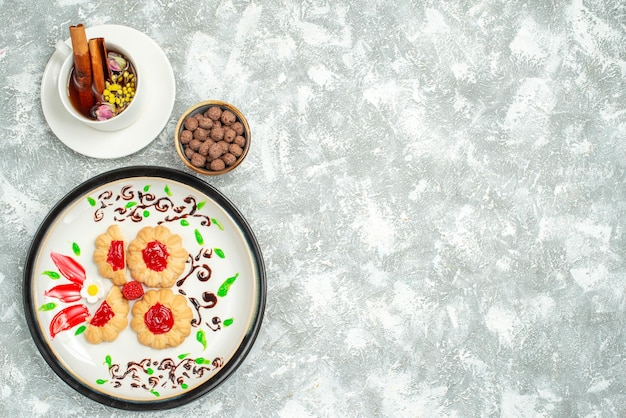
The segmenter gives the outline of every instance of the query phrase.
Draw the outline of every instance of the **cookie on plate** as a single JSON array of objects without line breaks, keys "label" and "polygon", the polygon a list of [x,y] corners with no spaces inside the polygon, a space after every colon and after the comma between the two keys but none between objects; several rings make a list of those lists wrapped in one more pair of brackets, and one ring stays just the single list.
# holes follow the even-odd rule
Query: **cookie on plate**
[{"label": "cookie on plate", "polygon": [[104,341],[108,342],[113,341],[118,337],[119,333],[127,327],[128,323],[129,303],[123,296],[121,291],[118,286],[113,286],[106,298],[92,316],[86,321],[88,323],[84,332],[86,340],[90,343],[94,344],[98,344]]},{"label": "cookie on plate", "polygon": [[164,288],[172,287],[178,278],[184,271],[188,253],[182,246],[182,239],[180,235],[172,233],[167,227],[160,225],[155,227],[148,226],[141,229],[134,240],[129,243],[128,250],[127,265],[133,278],[149,287]]},{"label": "cookie on plate", "polygon": [[99,274],[104,277],[112,280],[115,285],[122,285],[127,282],[126,269],[126,245],[124,238],[118,225],[114,224],[109,226],[106,232],[98,236],[95,241],[96,248],[93,255],[93,259],[97,266]]},{"label": "cookie on plate", "polygon": [[140,343],[156,349],[179,346],[191,332],[191,321],[193,316],[191,308],[187,305],[187,300],[183,295],[176,294],[169,289],[149,290],[141,300],[136,301],[132,310],[131,328],[136,332]]}]

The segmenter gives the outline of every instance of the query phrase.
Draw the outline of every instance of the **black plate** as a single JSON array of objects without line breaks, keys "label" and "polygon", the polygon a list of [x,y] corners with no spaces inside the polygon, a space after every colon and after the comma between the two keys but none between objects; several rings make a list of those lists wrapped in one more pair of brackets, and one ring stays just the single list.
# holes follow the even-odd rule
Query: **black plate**
[{"label": "black plate", "polygon": [[[266,274],[261,250],[250,226],[236,207],[220,192],[200,179],[176,170],[146,166],[138,166],[109,171],[79,185],[54,206],[37,231],[28,253],[24,274],[23,296],[26,318],[34,341],[45,360],[59,377],[78,392],[105,405],[128,410],[152,410],[178,407],[208,393],[224,381],[241,365],[254,343],[262,322],[266,300]],[[107,293],[114,283],[100,276],[92,258],[95,238],[111,224],[117,224],[124,233],[127,245],[141,227],[162,224],[183,237],[183,246],[189,253],[184,273],[172,290],[185,296],[194,315],[191,333],[179,347],[158,350],[140,344],[129,324],[115,341],[89,345],[83,335],[87,322],[81,321],[87,312],[91,316],[103,301],[89,303],[75,295],[64,300],[52,289],[62,284],[68,285],[76,281],[59,260],[59,256],[82,267],[87,280],[92,280]],[[63,327],[59,317],[77,319]]]}]

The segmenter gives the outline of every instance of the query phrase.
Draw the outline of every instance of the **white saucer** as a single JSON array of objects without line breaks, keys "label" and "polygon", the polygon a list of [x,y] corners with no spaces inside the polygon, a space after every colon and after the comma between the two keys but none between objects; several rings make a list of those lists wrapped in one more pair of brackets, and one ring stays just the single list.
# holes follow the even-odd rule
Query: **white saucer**
[{"label": "white saucer", "polygon": [[[53,133],[67,146],[78,153],[95,158],[117,158],[129,155],[142,149],[155,139],[167,123],[173,108],[175,97],[175,80],[171,65],[167,57],[159,45],[146,35],[129,27],[117,25],[101,25],[86,28],[87,38],[101,37],[124,46],[142,66],[142,77],[141,82],[149,95],[145,112],[136,122],[127,128],[114,132],[106,132],[95,130],[79,122],[65,112],[60,102],[57,87],[58,73],[63,61],[63,55],[56,50],[48,62],[43,74],[41,89],[41,99],[44,116]],[[71,45],[69,38],[65,42]]]}]

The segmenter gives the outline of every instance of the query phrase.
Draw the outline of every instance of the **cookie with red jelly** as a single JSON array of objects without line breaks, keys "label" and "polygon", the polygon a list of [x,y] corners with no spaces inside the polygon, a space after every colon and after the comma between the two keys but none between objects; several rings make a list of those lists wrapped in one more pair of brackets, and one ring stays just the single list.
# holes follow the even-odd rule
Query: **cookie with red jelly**
[{"label": "cookie with red jelly", "polygon": [[132,310],[131,328],[137,333],[138,341],[142,344],[157,349],[179,346],[191,332],[191,323],[193,316],[191,308],[187,305],[187,299],[180,294],[176,294],[169,289],[160,289],[147,291],[141,299],[136,301]]},{"label": "cookie with red jelly", "polygon": [[84,332],[86,340],[90,343],[95,344],[106,342],[114,341],[123,330],[127,327],[128,323],[129,303],[123,296],[119,287],[113,286],[106,298],[91,317],[87,318],[87,325]]},{"label": "cookie with red jelly", "polygon": [[114,224],[109,226],[106,232],[98,236],[95,241],[96,248],[94,252],[93,259],[97,266],[99,274],[104,277],[112,280],[115,285],[122,285],[127,282],[126,269],[126,246],[124,238],[118,225]]},{"label": "cookie with red jelly", "polygon": [[149,287],[166,288],[173,286],[178,278],[184,271],[188,255],[187,251],[183,248],[181,236],[173,233],[165,226],[160,225],[155,227],[147,226],[141,229],[128,246],[128,253],[127,264],[133,279]]}]

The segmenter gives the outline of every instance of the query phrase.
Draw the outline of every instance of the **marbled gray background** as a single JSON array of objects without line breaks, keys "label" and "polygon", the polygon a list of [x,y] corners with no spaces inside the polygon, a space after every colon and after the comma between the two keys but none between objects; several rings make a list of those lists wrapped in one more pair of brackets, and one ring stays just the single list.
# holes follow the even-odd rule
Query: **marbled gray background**
[{"label": "marbled gray background", "polygon": [[[267,262],[268,294],[266,317],[256,345],[240,369],[217,390],[179,409],[151,414],[160,417],[205,416],[573,417],[625,416],[626,412],[625,310],[626,268],[626,173],[626,3],[620,0],[516,1],[301,1],[107,1],[52,0],[48,2],[0,0],[0,201],[0,416],[128,416],[84,398],[56,377],[39,354],[27,330],[21,299],[23,266],[33,234],[52,206],[73,187],[99,173],[120,167],[147,163],[186,170],[173,149],[173,129],[179,114],[196,100],[217,99],[233,103],[246,114],[253,132],[253,148],[243,165],[232,175],[208,179],[241,209],[257,234]],[[177,92],[173,115],[157,139],[135,155],[113,160],[97,160],[79,155],[63,145],[47,127],[40,104],[40,81],[56,40],[68,37],[68,25],[82,22],[88,25],[119,23],[144,31],[164,49],[176,74]]]}]

